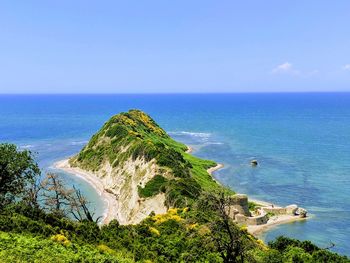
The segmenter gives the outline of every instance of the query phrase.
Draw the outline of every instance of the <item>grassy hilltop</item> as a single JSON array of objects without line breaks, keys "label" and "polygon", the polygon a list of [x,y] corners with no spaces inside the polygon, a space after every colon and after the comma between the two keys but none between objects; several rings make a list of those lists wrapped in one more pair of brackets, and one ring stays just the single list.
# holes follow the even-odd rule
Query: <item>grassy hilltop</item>
[{"label": "grassy hilltop", "polygon": [[150,197],[161,192],[165,192],[167,206],[182,207],[191,203],[198,198],[202,191],[212,191],[222,189],[207,172],[207,169],[216,165],[214,161],[203,160],[186,153],[187,146],[174,140],[149,116],[145,113],[139,110],[130,110],[130,111],[113,116],[91,139],[78,155],[71,160],[71,165],[80,167],[87,170],[94,171],[99,171],[106,161],[114,168],[121,167],[128,160],[134,160],[141,158],[147,162],[154,160],[159,167],[159,174],[155,175],[144,187],[139,187],[139,193],[140,197]]}]

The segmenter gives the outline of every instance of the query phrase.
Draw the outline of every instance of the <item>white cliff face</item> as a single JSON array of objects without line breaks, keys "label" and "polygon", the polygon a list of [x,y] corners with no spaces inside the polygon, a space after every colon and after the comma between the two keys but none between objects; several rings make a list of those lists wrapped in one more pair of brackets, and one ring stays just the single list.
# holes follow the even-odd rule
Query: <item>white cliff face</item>
[{"label": "white cliff face", "polygon": [[[130,158],[121,165],[117,167],[112,167],[108,161],[105,161],[99,170],[93,173],[101,180],[105,191],[114,195],[116,199],[116,207],[117,214],[115,215],[120,224],[137,224],[149,215],[152,211],[158,214],[164,213],[168,210],[164,204],[165,200],[165,195],[161,193],[155,196],[147,198],[141,198],[138,193],[138,186],[144,187],[147,182],[160,172],[155,160],[148,162],[141,158],[134,160]],[[164,169],[162,172],[164,176]]]}]

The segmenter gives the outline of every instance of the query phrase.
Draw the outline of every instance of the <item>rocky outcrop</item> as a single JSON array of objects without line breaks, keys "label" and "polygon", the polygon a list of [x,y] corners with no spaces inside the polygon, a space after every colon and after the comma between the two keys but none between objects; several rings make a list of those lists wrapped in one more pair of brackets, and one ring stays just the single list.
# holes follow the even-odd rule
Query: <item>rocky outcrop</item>
[{"label": "rocky outcrop", "polygon": [[102,165],[101,165],[99,170],[95,171],[95,175],[99,177],[104,185],[106,191],[116,196],[118,206],[117,208],[118,212],[117,219],[120,224],[134,224],[138,223],[150,214],[152,211],[156,213],[164,213],[168,210],[165,205],[165,198],[164,194],[160,194],[153,197],[145,198],[141,198],[138,193],[138,187],[143,186],[159,172],[159,168],[155,161],[147,162],[141,158],[134,160],[130,159],[126,161],[120,166],[113,168],[107,161]]},{"label": "rocky outcrop", "polygon": [[286,214],[293,215],[295,215],[298,208],[298,206],[294,204],[290,205],[289,205],[285,207],[286,211]]},{"label": "rocky outcrop", "polygon": [[300,218],[305,218],[307,215],[307,210],[303,208],[298,208],[296,211],[296,215],[299,215]]}]

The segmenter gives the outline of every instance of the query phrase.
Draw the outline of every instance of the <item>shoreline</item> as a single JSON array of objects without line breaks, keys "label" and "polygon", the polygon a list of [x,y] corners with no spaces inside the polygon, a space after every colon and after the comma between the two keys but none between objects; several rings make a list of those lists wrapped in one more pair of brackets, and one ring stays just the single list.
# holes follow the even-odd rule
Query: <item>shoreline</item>
[{"label": "shoreline", "polygon": [[304,218],[302,218],[296,215],[277,215],[279,216],[274,216],[270,218],[266,224],[260,225],[253,225],[247,226],[247,231],[252,235],[256,237],[259,237],[264,233],[280,225],[292,223],[302,221],[304,221],[310,218],[309,216]]},{"label": "shoreline", "polygon": [[218,163],[217,165],[208,169],[207,170],[207,171],[213,178],[217,183],[222,184],[216,180],[213,176],[213,174],[214,172],[223,168],[224,168],[224,164]]},{"label": "shoreline", "polygon": [[[268,220],[266,224],[258,225],[253,225],[247,226],[247,231],[252,235],[256,237],[258,237],[262,234],[280,225],[285,224],[306,220],[310,218],[310,216],[308,216],[304,218],[302,218],[297,215],[289,215],[285,214],[283,215],[277,215],[273,216]],[[264,207],[281,207],[273,203],[268,202],[261,200],[249,198],[249,195],[248,197],[248,201]],[[212,177],[215,181],[217,184],[222,185],[220,181],[215,178],[214,177],[213,173],[218,170],[224,168],[223,164],[218,163],[217,165],[208,169],[207,170],[207,171]]]},{"label": "shoreline", "polygon": [[[58,169],[78,177],[90,184],[95,190],[101,198],[106,205],[106,208],[103,213],[101,223],[103,224],[107,224],[114,219],[118,219],[118,203],[114,195],[106,191],[103,185],[102,180],[93,173],[84,170],[80,168],[75,167],[71,167],[69,163],[69,159],[65,159],[54,163],[52,167],[55,169]],[[258,237],[265,232],[270,230],[275,227],[284,224],[307,220],[307,219],[311,217],[301,218],[296,215],[277,215],[270,218],[266,224],[258,225],[253,225],[247,226],[247,231],[254,236]],[[208,168],[207,171],[212,177],[212,178],[217,184],[222,185],[221,182],[214,177],[213,173],[223,168],[224,168],[224,164],[218,163],[216,166]],[[248,196],[249,201],[265,207],[280,207],[272,203],[260,200],[254,199],[250,199]],[[193,152],[193,147],[187,146],[188,150],[185,152],[189,154]]]},{"label": "shoreline", "polygon": [[118,213],[117,209],[118,205],[116,198],[113,194],[109,193],[105,190],[101,179],[94,174],[94,173],[83,170],[81,168],[71,167],[69,163],[69,159],[65,159],[54,163],[52,167],[55,169],[58,169],[78,177],[90,184],[95,190],[101,198],[106,205],[107,206],[102,216],[101,224],[108,224],[112,220],[118,218]]}]

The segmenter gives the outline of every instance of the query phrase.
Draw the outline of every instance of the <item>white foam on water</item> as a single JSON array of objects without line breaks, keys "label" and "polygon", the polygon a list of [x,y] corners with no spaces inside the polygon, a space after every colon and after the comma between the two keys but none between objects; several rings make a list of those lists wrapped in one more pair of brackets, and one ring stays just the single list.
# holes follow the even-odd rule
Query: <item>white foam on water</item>
[{"label": "white foam on water", "polygon": [[28,144],[26,145],[20,145],[19,148],[22,149],[30,149],[34,147],[34,145]]},{"label": "white foam on water", "polygon": [[222,145],[225,143],[219,142],[207,142],[206,145]]},{"label": "white foam on water", "polygon": [[180,131],[178,132],[169,132],[170,135],[175,135],[179,136],[182,135],[186,135],[194,137],[207,138],[208,138],[212,135],[210,133],[196,132]]},{"label": "white foam on water", "polygon": [[88,143],[88,141],[86,140],[82,141],[74,141],[70,142],[70,145],[84,145]]}]

